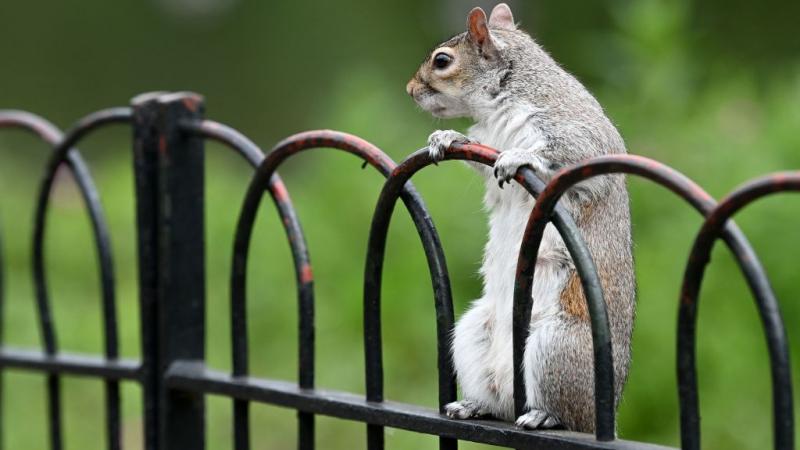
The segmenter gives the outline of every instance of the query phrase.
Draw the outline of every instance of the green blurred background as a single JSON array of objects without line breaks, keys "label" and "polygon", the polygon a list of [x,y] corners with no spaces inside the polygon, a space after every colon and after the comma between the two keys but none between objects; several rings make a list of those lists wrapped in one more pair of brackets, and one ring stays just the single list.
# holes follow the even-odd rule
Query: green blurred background
[{"label": "green blurred background", "polygon": [[[64,127],[91,110],[126,104],[133,95],[150,90],[193,90],[206,95],[208,116],[237,128],[267,149],[286,135],[306,129],[331,128],[354,133],[378,145],[397,161],[422,145],[431,129],[466,127],[466,121],[438,122],[416,108],[403,89],[431,46],[461,29],[474,0],[373,2],[346,0],[336,2],[227,0],[9,1],[0,4],[0,108],[30,109]],[[800,39],[797,32],[800,1],[597,1],[512,1],[517,20],[593,91],[626,138],[630,152],[661,160],[690,176],[717,198],[754,175],[800,167]],[[383,179],[351,156],[322,149],[293,158],[282,170],[306,231],[316,275],[318,386],[362,393],[361,286],[368,223]],[[678,288],[688,250],[700,222],[696,213],[659,187],[634,179],[630,182],[639,297],[631,375],[619,413],[620,437],[678,445],[677,396],[674,353]],[[771,445],[771,396],[765,344],[752,301],[727,250],[718,246],[704,286],[699,329],[700,396],[706,449],[765,448]],[[387,398],[435,407],[436,394],[434,315],[430,283],[421,247],[407,214],[398,212],[392,225],[385,270],[384,323]],[[46,259],[60,344],[64,350],[101,353],[102,344],[98,278],[87,218],[72,180],[59,175],[46,237]],[[38,347],[30,259],[33,202],[48,148],[24,132],[0,132],[0,216],[7,276],[4,336],[13,346]],[[296,379],[296,305],[290,254],[272,205],[264,205],[252,247],[248,292],[252,367],[255,375]],[[80,145],[100,189],[111,229],[116,268],[122,353],[128,358],[139,355],[133,187],[129,128],[120,126],[99,131]],[[450,163],[427,169],[414,178],[438,225],[448,260],[458,314],[481,292],[477,271],[486,232],[481,179],[461,164]],[[221,146],[209,142],[207,172],[208,358],[212,366],[226,371],[230,367],[227,281],[235,220],[251,171],[243,161]],[[755,205],[736,218],[763,259],[780,300],[793,348],[800,348],[796,329],[800,321],[796,256],[800,243],[797,227],[800,201],[780,195]],[[14,371],[5,373],[3,440],[7,450],[47,448],[43,379],[40,375]],[[67,377],[64,394],[66,449],[104,449],[102,384],[96,381]],[[254,448],[287,449],[295,447],[295,412],[264,406],[253,406]],[[364,425],[319,417],[317,441],[320,449],[363,448]],[[208,448],[231,448],[230,402],[211,397],[208,408]],[[141,447],[141,390],[126,383],[123,402],[125,447]],[[436,438],[387,429],[387,449],[436,449]],[[463,443],[468,450],[486,447]]]}]

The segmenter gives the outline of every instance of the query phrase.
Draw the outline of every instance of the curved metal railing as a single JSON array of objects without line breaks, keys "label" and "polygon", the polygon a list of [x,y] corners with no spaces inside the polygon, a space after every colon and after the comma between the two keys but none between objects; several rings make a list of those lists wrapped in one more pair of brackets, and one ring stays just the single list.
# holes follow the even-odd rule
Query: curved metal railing
[{"label": "curved metal railing", "polygon": [[[130,113],[127,107],[93,113],[81,120],[64,135],[53,124],[38,116],[22,111],[0,111],[0,128],[18,128],[33,132],[54,149],[49,161],[36,210],[33,246],[33,269],[38,315],[45,353],[53,356],[57,351],[57,339],[51,311],[45,275],[44,252],[44,239],[45,217],[50,192],[57,168],[65,161],[73,176],[89,213],[96,249],[98,256],[103,308],[105,347],[105,357],[110,361],[118,358],[118,339],[113,264],[109,233],[97,190],[87,167],[78,150],[73,148],[81,138],[94,129],[111,122],[123,122],[129,120]],[[48,402],[52,448],[56,450],[62,447],[60,387],[60,379],[55,373],[48,377]],[[116,380],[106,382],[106,398],[108,445],[109,449],[118,449],[120,440],[119,386]]]},{"label": "curved metal railing", "polygon": [[[763,197],[781,192],[800,192],[800,171],[771,174],[746,183],[727,196],[708,214],[695,240],[687,262],[681,292],[678,327],[678,370],[681,401],[682,446],[688,449],[700,449],[699,406],[697,392],[697,379],[695,359],[697,312],[699,290],[713,245],[719,236],[727,240],[732,223],[729,219],[746,206]],[[746,252],[733,252],[753,295],[757,298],[757,306],[768,344],[772,382],[774,449],[794,449],[794,415],[791,372],[787,336],[778,304],[768,279],[754,252],[747,245]]]},{"label": "curved metal railing", "polygon": [[[615,439],[613,352],[601,281],[589,250],[569,213],[557,204],[560,197],[572,186],[591,177],[618,173],[644,177],[671,190],[705,217],[686,266],[679,309],[678,364],[682,448],[701,448],[695,358],[698,291],[713,243],[720,236],[735,255],[754,298],[768,343],[773,388],[774,448],[784,450],[795,446],[792,388],[786,332],[774,292],[752,247],[729,217],[754,200],[778,191],[800,191],[800,172],[777,174],[748,183],[718,204],[695,183],[674,170],[655,161],[632,155],[609,155],[587,160],[558,171],[546,185],[529,169],[521,169],[515,179],[537,199],[526,228],[518,259],[513,311],[514,405],[518,415],[525,411],[525,393],[522,367],[533,299],[531,293],[537,253],[546,225],[552,222],[570,252],[585,293],[592,330],[596,424],[596,436],[564,432],[527,431],[494,421],[454,421],[441,414],[445,404],[456,399],[456,383],[450,353],[454,317],[448,269],[437,231],[420,195],[409,182],[414,174],[433,163],[426,148],[415,152],[398,165],[371,143],[345,133],[326,130],[299,133],[280,142],[265,156],[254,142],[228,126],[202,118],[202,98],[192,93],[154,93],[136,97],[131,108],[112,108],[87,115],[64,135],[43,118],[21,111],[0,111],[0,128],[19,128],[34,132],[55,149],[47,162],[38,197],[33,236],[33,269],[39,325],[42,333],[43,353],[27,352],[0,346],[0,368],[28,368],[46,373],[51,449],[62,449],[60,375],[67,374],[87,375],[104,380],[106,387],[106,424],[108,449],[121,448],[119,381],[130,380],[145,386],[145,447],[151,449],[183,442],[202,443],[203,439],[175,422],[185,413],[193,415],[187,423],[202,423],[202,396],[218,393],[233,399],[234,447],[238,450],[250,449],[249,402],[256,401],[289,407],[298,411],[298,448],[315,448],[314,415],[321,414],[367,423],[367,447],[373,450],[384,448],[384,427],[391,426],[440,436],[440,449],[455,449],[459,439],[520,448],[658,448]],[[113,264],[109,233],[96,189],[75,145],[91,131],[112,123],[131,123],[134,133],[137,162],[137,195],[153,196],[139,201],[140,231],[144,223],[150,227],[140,239],[140,262],[169,263],[164,269],[180,275],[180,262],[161,250],[159,224],[172,224],[174,211],[160,200],[178,185],[160,185],[171,169],[172,156],[203,149],[196,139],[213,139],[233,149],[255,169],[240,211],[234,243],[230,281],[232,374],[228,375],[208,369],[194,357],[169,356],[170,339],[187,339],[155,305],[143,302],[172,302],[154,277],[160,267],[147,267],[148,274],[140,279],[143,344],[141,362],[119,359]],[[364,274],[364,336],[366,399],[346,393],[319,390],[314,387],[314,289],[309,253],[301,225],[285,187],[276,170],[287,158],[311,148],[330,148],[352,153],[386,177],[372,218]],[[430,272],[436,318],[439,413],[384,400],[381,324],[381,288],[388,227],[398,198],[403,200],[420,237]],[[51,311],[44,261],[44,236],[49,201],[57,169],[65,163],[73,173],[89,213],[99,263],[105,348],[103,360],[60,352]],[[246,278],[249,247],[257,211],[266,190],[274,201],[292,252],[299,310],[298,380],[296,384],[250,377],[248,363]],[[453,144],[444,157],[492,166],[499,152],[476,144]],[[3,266],[0,258],[0,331],[3,319]],[[188,342],[194,355],[202,355],[202,342]]]},{"label": "curved metal railing", "polygon": [[[292,252],[297,285],[299,312],[299,360],[298,375],[299,385],[304,388],[314,388],[314,304],[313,277],[305,238],[296,213],[284,184],[277,173],[273,173],[266,187],[274,200]],[[241,254],[234,251],[231,278],[231,302],[232,364],[234,377],[248,376],[248,359],[245,276],[248,247],[244,247]],[[207,120],[182,122],[181,126],[185,131],[209,138],[228,146],[246,159],[253,168],[257,170],[265,158],[264,153],[250,139],[226,125]],[[249,449],[249,402],[234,399],[234,448],[240,450]],[[298,434],[301,448],[307,448],[314,439],[314,424],[312,415],[300,413]]]},{"label": "curved metal railing", "polygon": [[[426,147],[407,157],[390,175],[380,195],[373,218],[366,264],[364,309],[365,313],[365,323],[380,324],[380,289],[384,254],[389,223],[393,209],[401,188],[418,171],[434,163]],[[597,278],[594,264],[572,219],[565,211],[559,209],[556,214],[558,218],[555,223],[582,274],[588,279]],[[476,144],[455,144],[443,154],[445,160],[453,159],[466,160],[492,166],[498,154],[496,150]],[[383,375],[376,372],[382,358],[380,341],[366,341],[367,362],[367,398],[382,399],[382,384],[370,384],[369,379],[380,379]],[[532,195],[537,195],[544,184],[527,168],[517,179]],[[590,289],[589,294],[589,301],[595,305],[600,316],[605,316],[605,306],[600,289]],[[613,379],[600,381],[598,398],[608,394],[613,397]],[[609,343],[600,351],[599,366],[612,365]],[[610,432],[613,437],[614,409],[606,408],[600,413],[610,418]],[[605,328],[604,334],[610,335],[607,322],[596,318],[592,325]],[[515,374],[520,373],[521,363],[515,366]],[[379,335],[380,331],[379,325],[373,325],[377,328],[371,331]],[[614,371],[603,371],[603,374],[610,374]],[[515,379],[515,389],[520,381]],[[599,281],[595,281],[595,285],[599,286]],[[376,445],[370,448],[381,448]],[[601,344],[595,342],[596,347]]]},{"label": "curved metal railing", "polygon": [[[234,301],[238,309],[244,308],[244,288],[246,273],[247,255],[256,213],[266,185],[280,164],[294,154],[308,149],[324,147],[342,150],[358,156],[386,177],[395,166],[394,162],[376,147],[357,137],[343,133],[323,130],[303,133],[287,138],[276,146],[259,168],[247,192],[237,227],[234,249],[234,261],[231,284]],[[431,270],[442,275],[447,273],[443,253],[432,222],[424,206],[411,185],[404,189],[403,197],[421,236]],[[449,281],[446,276],[433,277],[438,335],[439,339],[449,339],[449,333],[452,328],[453,318]],[[440,404],[455,399],[455,381],[449,361],[448,347],[439,347],[440,387]],[[382,371],[381,364],[367,358],[368,386],[381,383],[378,373]],[[380,343],[380,331],[372,320],[365,320],[365,341]],[[313,388],[313,369],[301,374],[301,387]],[[301,273],[298,283],[311,285],[310,265]],[[370,442],[382,438],[382,433],[378,434],[374,426],[370,426]],[[301,335],[301,343],[313,345],[313,334]],[[274,201],[279,204],[285,199],[285,193],[272,194]],[[371,391],[368,387],[368,397],[370,401],[383,401],[380,397],[370,396]],[[301,306],[301,310],[312,310],[313,303]]]},{"label": "curved metal railing", "polygon": [[[539,197],[530,218],[524,235],[518,270],[522,279],[518,278],[514,304],[515,314],[526,314],[529,321],[532,300],[530,292],[535,266],[528,261],[534,261],[548,218],[560,197],[572,186],[595,176],[622,173],[640,176],[668,188],[709,219],[714,215],[716,204],[712,198],[695,183],[682,174],[656,161],[636,155],[609,155],[590,159],[563,169],[556,174]],[[792,409],[791,380],[788,364],[788,347],[785,336],[785,330],[775,297],[767,281],[765,272],[749,243],[735,224],[722,222],[719,226],[719,232],[734,254],[748,281],[767,335],[773,379],[774,412],[776,439],[776,448],[793,448],[793,427],[784,424],[793,422]],[[699,418],[696,381],[682,381],[680,385],[680,399],[682,414],[681,435],[684,450],[699,448]],[[685,318],[683,313],[686,296],[684,292],[681,303],[682,314],[679,323],[679,380],[694,380],[696,368],[682,363],[688,352],[684,338],[689,331],[685,328],[687,321],[695,318]],[[520,344],[527,339],[527,328],[521,327],[516,329],[520,334],[515,336]]]}]

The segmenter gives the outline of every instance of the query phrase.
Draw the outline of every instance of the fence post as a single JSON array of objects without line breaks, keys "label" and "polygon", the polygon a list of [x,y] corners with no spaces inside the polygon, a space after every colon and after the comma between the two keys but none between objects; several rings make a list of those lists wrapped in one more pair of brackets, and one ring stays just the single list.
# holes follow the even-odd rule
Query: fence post
[{"label": "fence post", "polygon": [[205,437],[204,426],[205,407],[203,395],[167,390],[163,377],[170,365],[177,360],[203,362],[205,350],[205,262],[204,239],[204,162],[203,139],[180,132],[178,124],[182,120],[203,118],[203,98],[194,93],[150,93],[135,97],[132,101],[134,112],[134,166],[136,190],[143,377],[145,447],[149,450],[203,450]]}]

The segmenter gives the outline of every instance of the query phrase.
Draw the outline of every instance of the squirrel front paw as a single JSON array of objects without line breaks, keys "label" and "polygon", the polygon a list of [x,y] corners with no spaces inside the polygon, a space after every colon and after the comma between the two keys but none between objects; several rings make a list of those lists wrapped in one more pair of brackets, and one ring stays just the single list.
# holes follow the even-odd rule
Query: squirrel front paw
[{"label": "squirrel front paw", "polygon": [[533,150],[521,149],[510,149],[500,153],[494,164],[494,176],[498,179],[499,187],[503,188],[504,183],[509,183],[515,176],[519,168],[525,166],[532,168],[537,174],[542,175],[546,169],[540,157]]},{"label": "squirrel front paw", "polygon": [[448,417],[455,419],[466,419],[482,417],[488,414],[478,403],[470,400],[463,400],[461,401],[452,402],[445,405],[445,412]]},{"label": "squirrel front paw", "polygon": [[464,135],[454,130],[436,130],[428,137],[428,144],[429,154],[435,165],[444,158],[444,154],[447,148],[454,142],[459,142],[468,143],[472,141]]},{"label": "squirrel front paw", "polygon": [[526,429],[551,429],[560,426],[559,420],[554,416],[546,412],[547,411],[533,409],[519,417],[515,422],[516,426]]}]

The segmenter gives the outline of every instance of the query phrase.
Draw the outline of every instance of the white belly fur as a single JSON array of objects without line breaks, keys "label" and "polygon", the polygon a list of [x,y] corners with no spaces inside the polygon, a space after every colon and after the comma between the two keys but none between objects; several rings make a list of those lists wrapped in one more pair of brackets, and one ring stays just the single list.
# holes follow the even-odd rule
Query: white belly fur
[{"label": "white belly fur", "polygon": [[[534,203],[532,198],[520,185],[512,184],[500,190],[490,170],[483,170],[487,187],[485,205],[490,215],[489,235],[480,272],[484,283],[483,294],[458,321],[455,330],[453,346],[453,358],[459,381],[465,398],[479,403],[495,415],[506,420],[513,420],[512,316],[513,294],[517,261],[522,235]],[[561,324],[559,296],[570,273],[562,261],[566,256],[562,240],[552,225],[548,225],[540,249],[532,291],[533,305],[530,337],[526,346],[525,371],[526,388],[529,406],[538,406],[541,396],[538,386],[542,369],[541,351],[549,347]],[[541,134],[529,123],[514,123],[514,120],[499,120],[476,124],[469,132],[470,138],[500,150],[515,148],[537,148],[541,143]],[[510,114],[516,118],[522,114]]]}]

